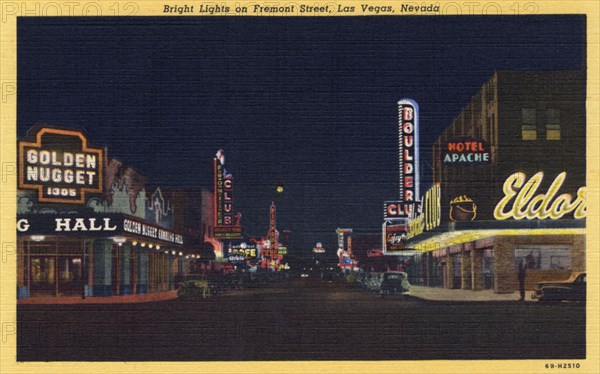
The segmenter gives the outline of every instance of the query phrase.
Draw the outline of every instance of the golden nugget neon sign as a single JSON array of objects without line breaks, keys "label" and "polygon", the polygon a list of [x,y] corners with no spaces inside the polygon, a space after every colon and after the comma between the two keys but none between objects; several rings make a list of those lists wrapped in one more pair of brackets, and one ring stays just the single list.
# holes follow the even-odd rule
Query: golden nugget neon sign
[{"label": "golden nugget neon sign", "polygon": [[[575,219],[582,219],[586,217],[586,186],[580,187],[575,198],[571,195],[566,193],[556,196],[566,177],[567,173],[563,172],[558,175],[552,183],[546,193],[535,195],[544,177],[543,172],[538,172],[525,183],[526,175],[520,172],[517,172],[508,177],[504,184],[503,188],[504,196],[494,209],[494,217],[498,220],[503,220],[511,218],[519,220],[524,218],[529,219],[558,219],[572,212]],[[512,200],[512,206],[508,205]]]},{"label": "golden nugget neon sign", "polygon": [[102,183],[104,150],[88,145],[88,139],[81,131],[46,127],[38,128],[33,142],[23,141],[18,141],[19,151],[19,177],[18,188],[23,189],[29,189],[38,190],[38,198],[40,202],[49,203],[72,203],[81,204],[85,202],[85,192],[98,193],[103,192],[103,181]]}]

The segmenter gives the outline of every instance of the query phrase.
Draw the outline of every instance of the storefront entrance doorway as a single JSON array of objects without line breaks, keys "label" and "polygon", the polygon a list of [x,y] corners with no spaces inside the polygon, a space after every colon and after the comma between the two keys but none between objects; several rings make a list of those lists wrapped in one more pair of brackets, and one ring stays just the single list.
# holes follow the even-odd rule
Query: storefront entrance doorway
[{"label": "storefront entrance doorway", "polygon": [[64,241],[59,242],[30,242],[28,247],[27,262],[29,268],[28,275],[29,279],[25,280],[30,289],[30,294],[32,297],[41,296],[77,296],[82,294],[83,286],[82,277],[83,273],[82,260],[82,246],[80,241]]}]

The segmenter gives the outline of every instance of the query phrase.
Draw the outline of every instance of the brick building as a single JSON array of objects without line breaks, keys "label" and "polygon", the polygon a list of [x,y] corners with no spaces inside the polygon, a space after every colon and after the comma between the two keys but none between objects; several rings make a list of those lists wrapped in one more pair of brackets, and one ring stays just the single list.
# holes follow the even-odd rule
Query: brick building
[{"label": "brick building", "polygon": [[439,199],[424,202],[424,213],[412,222],[416,232],[411,233],[409,245],[422,251],[418,263],[424,284],[475,290],[489,288],[499,292],[511,292],[518,289],[517,265],[523,258],[529,260],[525,287],[530,290],[541,280],[567,278],[572,272],[585,271],[586,115],[585,108],[586,84],[584,71],[498,71],[481,88],[433,145],[433,181],[441,193]]}]

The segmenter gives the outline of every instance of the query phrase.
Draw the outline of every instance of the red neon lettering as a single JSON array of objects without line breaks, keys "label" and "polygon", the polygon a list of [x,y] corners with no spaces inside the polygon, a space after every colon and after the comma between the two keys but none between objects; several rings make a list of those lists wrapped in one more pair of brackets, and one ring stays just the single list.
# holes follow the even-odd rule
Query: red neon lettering
[{"label": "red neon lettering", "polygon": [[387,209],[387,214],[390,216],[394,216],[398,214],[397,207],[395,204],[390,204]]},{"label": "red neon lettering", "polygon": [[404,163],[404,173],[407,174],[412,174],[413,172],[413,164],[411,163]]},{"label": "red neon lettering", "polygon": [[405,192],[404,201],[406,202],[413,201],[413,196],[414,198],[413,191],[411,190],[406,190]]},{"label": "red neon lettering", "polygon": [[413,159],[413,158],[410,154],[408,149],[405,149],[404,152],[404,160],[407,161],[412,161]]},{"label": "red neon lettering", "polygon": [[404,139],[404,146],[408,147],[412,147],[413,145],[413,136],[405,136]]},{"label": "red neon lettering", "polygon": [[412,188],[413,186],[413,177],[409,176],[406,176],[404,180],[404,186],[408,188]]},{"label": "red neon lettering", "polygon": [[405,122],[403,126],[403,132],[406,134],[412,134],[414,129],[412,123],[408,122]]},{"label": "red neon lettering", "polygon": [[404,109],[403,107],[403,119],[406,120],[412,120],[413,118],[413,109],[409,107],[405,107]]}]

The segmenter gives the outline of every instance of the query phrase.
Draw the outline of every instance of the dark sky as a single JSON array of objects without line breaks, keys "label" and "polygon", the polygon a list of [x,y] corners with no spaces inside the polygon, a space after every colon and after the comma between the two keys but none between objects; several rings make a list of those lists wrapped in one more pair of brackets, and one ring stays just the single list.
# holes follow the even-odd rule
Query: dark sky
[{"label": "dark sky", "polygon": [[335,227],[348,227],[360,232],[379,232],[382,222],[383,201],[398,199],[397,100],[410,97],[420,103],[421,156],[424,182],[420,191],[427,189],[431,144],[496,69],[580,69],[585,67],[585,16],[461,17],[295,17],[51,18],[21,17],[18,21],[18,135],[23,136],[37,121],[84,128],[95,145],[108,147],[109,156],[118,158],[147,176],[151,183],[163,186],[203,186],[212,190],[212,158],[220,147],[226,152],[226,168],[235,178],[235,211],[241,212],[246,234],[263,235],[268,229],[268,209],[278,180],[284,183],[285,192],[278,206],[278,229],[292,229],[292,248],[307,250],[321,240],[327,249],[335,250]]}]

